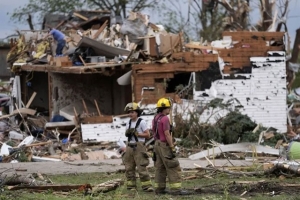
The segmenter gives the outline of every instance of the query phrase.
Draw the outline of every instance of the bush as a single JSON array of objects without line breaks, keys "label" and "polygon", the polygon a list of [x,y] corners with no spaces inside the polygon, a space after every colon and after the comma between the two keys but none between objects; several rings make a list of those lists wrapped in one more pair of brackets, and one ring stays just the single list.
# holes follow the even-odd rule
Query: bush
[{"label": "bush", "polygon": [[[236,99],[232,99],[224,103],[222,99],[214,99],[199,110],[196,109],[192,111],[185,111],[185,113],[176,112],[174,120],[175,123],[173,136],[181,138],[181,145],[188,147],[198,145],[202,146],[205,148],[210,141],[213,140],[219,143],[226,144],[230,144],[240,142],[258,142],[259,136],[262,131],[267,129],[262,127],[254,133],[253,130],[256,128],[257,124],[250,119],[247,115],[242,114],[239,110],[239,108],[243,107],[239,104],[235,104],[237,103]],[[209,119],[204,119],[200,117],[204,112],[209,110],[212,114],[207,118],[217,117],[213,115],[217,113],[221,110],[226,110],[227,114],[223,117],[217,118],[214,123],[209,123]],[[282,138],[282,134],[275,134],[275,137],[265,142],[272,145],[276,144],[277,140]]]}]

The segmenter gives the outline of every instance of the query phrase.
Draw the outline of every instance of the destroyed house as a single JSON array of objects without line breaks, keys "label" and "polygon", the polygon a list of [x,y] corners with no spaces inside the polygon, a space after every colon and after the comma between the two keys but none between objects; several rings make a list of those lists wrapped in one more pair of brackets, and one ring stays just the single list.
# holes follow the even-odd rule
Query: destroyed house
[{"label": "destroyed house", "polygon": [[[82,138],[83,142],[108,141],[115,141],[121,138],[126,139],[124,135],[125,127],[128,118],[124,110],[126,104],[133,101],[139,102],[144,110],[143,118],[151,125],[157,100],[162,97],[171,97],[175,103],[173,108],[183,112],[187,111],[196,112],[209,101],[216,98],[227,100],[235,98],[241,107],[241,112],[248,115],[251,119],[268,127],[272,127],[285,132],[286,125],[286,101],[285,40],[285,32],[250,32],[246,31],[232,32],[223,32],[223,40],[213,41],[208,45],[197,42],[183,44],[180,34],[172,34],[159,29],[157,25],[144,26],[149,29],[143,36],[139,34],[137,43],[131,42],[130,29],[127,35],[121,34],[122,28],[128,21],[118,28],[119,24],[112,26],[106,21],[97,29],[91,29],[81,35],[75,30],[66,30],[68,47],[65,51],[65,57],[53,57],[46,53],[50,47],[45,48],[44,55],[35,59],[35,63],[29,64],[15,61],[12,68],[21,78],[20,90],[23,102],[27,102],[35,91],[36,95],[30,108],[48,112],[51,118],[58,114],[71,121],[64,124],[60,129],[73,128],[77,123],[81,126]],[[203,118],[215,120],[219,117],[225,116],[227,111],[204,112]],[[148,18],[133,14],[131,20],[138,24],[139,31]],[[49,122],[47,129],[57,128],[57,124]],[[44,33],[30,33],[41,39]]]}]

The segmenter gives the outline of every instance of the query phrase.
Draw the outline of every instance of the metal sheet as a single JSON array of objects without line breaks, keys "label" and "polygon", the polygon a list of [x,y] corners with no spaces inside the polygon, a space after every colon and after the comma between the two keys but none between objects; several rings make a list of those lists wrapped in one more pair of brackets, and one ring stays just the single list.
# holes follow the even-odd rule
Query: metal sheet
[{"label": "metal sheet", "polygon": [[111,46],[104,44],[103,42],[97,41],[87,37],[83,37],[80,41],[77,46],[80,47],[91,47],[95,52],[98,56],[104,56],[108,58],[113,58],[116,56],[122,55],[123,56],[128,56],[130,52],[129,50],[124,49]]}]

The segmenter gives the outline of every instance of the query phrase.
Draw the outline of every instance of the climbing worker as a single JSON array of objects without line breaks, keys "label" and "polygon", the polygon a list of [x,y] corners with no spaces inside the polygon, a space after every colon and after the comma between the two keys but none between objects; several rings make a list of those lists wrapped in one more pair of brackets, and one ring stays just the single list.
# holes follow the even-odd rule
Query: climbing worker
[{"label": "climbing worker", "polygon": [[54,39],[57,43],[56,52],[56,56],[62,56],[62,52],[65,45],[66,45],[65,36],[62,32],[56,29],[52,28],[50,28],[49,32],[45,38],[45,39],[51,35],[52,35]]},{"label": "climbing worker", "polygon": [[[154,165],[156,169],[155,176],[155,194],[164,194],[168,193],[176,195],[188,195],[189,193],[181,188],[181,178],[179,173],[180,165],[178,160],[175,155],[176,153],[172,137],[170,133],[171,126],[170,121],[167,115],[169,115],[172,103],[171,103],[170,99],[162,98],[158,100],[156,107],[157,107],[157,113],[152,122],[152,129],[154,136],[155,141],[154,148],[154,156],[153,154]],[[166,189],[166,177],[168,177],[169,185],[170,189],[169,193]]]},{"label": "climbing worker", "polygon": [[125,134],[128,139],[126,150],[123,157],[123,161],[125,166],[127,182],[127,189],[136,189],[136,167],[139,174],[140,181],[143,191],[150,192],[154,192],[150,178],[149,174],[146,167],[149,165],[149,157],[146,151],[145,143],[145,139],[150,137],[150,134],[147,125],[146,121],[140,118],[142,111],[137,103],[133,102],[127,104],[125,108],[125,112],[129,113],[130,120],[126,127],[126,132]]}]

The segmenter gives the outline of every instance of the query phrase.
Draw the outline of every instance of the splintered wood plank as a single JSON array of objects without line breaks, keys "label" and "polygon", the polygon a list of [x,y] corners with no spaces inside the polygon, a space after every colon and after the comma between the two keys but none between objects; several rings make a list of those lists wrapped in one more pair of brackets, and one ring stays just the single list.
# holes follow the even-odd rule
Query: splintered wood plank
[{"label": "splintered wood plank", "polygon": [[30,98],[25,107],[28,108],[29,108],[29,107],[34,99],[35,95],[36,97],[36,92],[33,92],[33,93]]},{"label": "splintered wood plank", "polygon": [[19,112],[22,114],[35,115],[36,111],[36,110],[25,108],[20,108],[18,109],[13,111],[12,114],[19,114]]},{"label": "splintered wood plank", "polygon": [[94,39],[98,38],[102,31],[107,27],[108,21],[107,19],[101,26],[95,34],[94,33],[93,39]]},{"label": "splintered wood plank", "polygon": [[103,116],[102,115],[99,108],[97,101],[94,99],[95,107],[96,105],[97,111],[99,116]]},{"label": "splintered wood plank", "polygon": [[86,104],[84,99],[82,99],[82,101],[84,108],[86,114],[89,114]]},{"label": "splintered wood plank", "polygon": [[79,57],[84,66],[87,66],[85,62],[81,56],[80,54]]},{"label": "splintered wood plank", "polygon": [[73,15],[86,21],[88,21],[88,18],[78,13],[74,12]]}]

